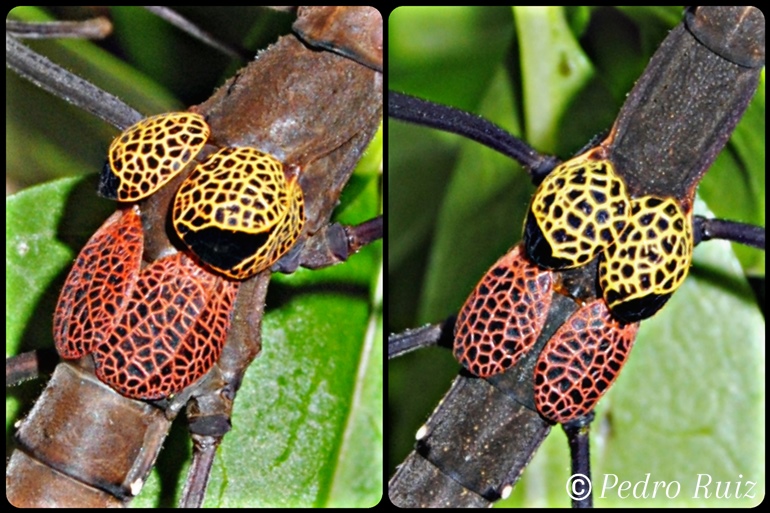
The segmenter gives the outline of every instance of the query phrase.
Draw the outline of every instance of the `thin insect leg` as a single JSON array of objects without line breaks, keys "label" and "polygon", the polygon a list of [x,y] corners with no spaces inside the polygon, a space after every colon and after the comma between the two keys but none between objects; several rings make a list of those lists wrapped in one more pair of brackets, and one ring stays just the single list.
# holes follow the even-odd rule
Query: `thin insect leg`
[{"label": "thin insect leg", "polygon": [[52,94],[66,99],[70,103],[91,113],[120,129],[124,129],[140,120],[143,116],[114,96],[52,62],[45,57],[36,53],[10,36],[6,34],[7,58],[7,66],[16,71],[19,75]]},{"label": "thin insect leg", "polygon": [[383,238],[383,218],[381,215],[355,226],[346,226],[345,229],[348,239],[348,248],[349,254],[355,253],[362,247]]},{"label": "thin insect leg", "polygon": [[28,380],[34,379],[43,374],[50,374],[58,361],[58,357],[52,350],[43,350],[39,349],[6,358],[6,386],[16,385]]},{"label": "thin insect leg", "polygon": [[590,425],[595,415],[591,412],[588,416],[581,417],[562,426],[567,436],[571,454],[571,468],[572,478],[568,484],[572,485],[572,508],[593,508],[592,493],[590,489],[586,492],[584,486],[591,486],[590,453]]},{"label": "thin insect leg", "polygon": [[390,334],[388,342],[388,358],[390,359],[402,356],[408,353],[421,348],[433,346],[440,346],[448,349],[452,347],[454,337],[453,332],[454,325],[456,320],[455,316],[451,316],[439,324],[429,324],[419,328],[409,330],[396,334]]},{"label": "thin insect leg", "polygon": [[719,219],[710,219],[700,216],[695,216],[694,221],[694,238],[696,246],[700,242],[715,239],[719,239],[728,240],[759,249],[765,250],[765,228],[748,224]]},{"label": "thin insect leg", "polygon": [[383,220],[381,215],[370,220],[355,226],[346,226],[336,223],[326,226],[307,240],[302,248],[295,252],[290,252],[272,267],[273,271],[289,273],[293,272],[300,266],[310,269],[318,269],[331,266],[345,261],[362,247],[383,238]]},{"label": "thin insect leg", "polygon": [[18,38],[37,39],[70,38],[103,39],[111,34],[113,28],[111,22],[104,16],[81,21],[57,21],[38,23],[21,22],[12,20],[6,20],[6,32]]},{"label": "thin insect leg", "polygon": [[451,107],[395,92],[389,90],[388,97],[389,117],[457,134],[480,143],[516,160],[529,170],[534,182],[539,183],[560,161],[555,157],[542,155],[525,143],[493,123],[479,116]]},{"label": "thin insect leg", "polygon": [[217,449],[222,440],[222,436],[205,436],[192,434],[193,444],[193,457],[181,498],[179,504],[179,508],[200,508],[204,499],[212,468]]}]

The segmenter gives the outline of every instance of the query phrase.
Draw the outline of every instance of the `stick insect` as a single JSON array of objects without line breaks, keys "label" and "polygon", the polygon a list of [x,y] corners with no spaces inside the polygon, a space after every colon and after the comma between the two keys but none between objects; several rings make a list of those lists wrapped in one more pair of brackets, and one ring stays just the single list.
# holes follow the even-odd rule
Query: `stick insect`
[{"label": "stick insect", "polygon": [[[743,436],[739,441],[722,428],[736,416],[734,430],[752,429],[751,440],[761,439],[762,421],[761,363],[756,363],[764,335],[764,322],[740,272],[724,274],[737,265],[727,243],[700,246],[691,278],[659,316],[643,323],[634,354],[613,392],[601,403],[593,437],[595,472],[629,476],[690,483],[697,468],[721,466],[724,481],[748,479],[723,467],[724,453],[703,447],[730,447],[732,461],[748,462],[755,471],[763,466]],[[618,106],[668,28],[678,21],[680,13],[661,11],[657,23],[629,22],[627,15],[642,21],[653,10],[595,11],[580,41],[599,71],[584,85],[573,85],[586,61],[560,11],[513,10],[517,31],[514,44],[504,25],[511,22],[510,12],[470,10],[394,12],[391,41],[393,73],[389,87],[478,112],[526,139],[541,150],[548,145],[561,155],[576,151],[586,140],[585,130],[600,132],[610,124]],[[400,264],[416,253],[430,256],[421,289],[396,285],[394,304],[419,312],[419,319],[401,326],[412,326],[442,318],[456,309],[488,265],[518,238],[529,194],[528,177],[511,178],[512,163],[471,143],[462,143],[462,150],[442,150],[451,136],[424,134],[428,131],[391,123],[394,149],[390,177],[393,205],[403,205],[410,223],[391,225],[393,239],[390,283],[418,283]],[[763,105],[747,112],[727,155],[723,155],[704,180],[701,192],[707,204],[720,216],[764,224],[762,202],[764,166],[764,137],[757,138],[757,148],[743,146],[753,130],[764,131]],[[552,470],[566,467],[565,443],[552,435],[529,468],[517,493],[563,505],[566,471],[561,480]],[[446,380],[412,368],[408,376],[390,373],[395,382],[406,382],[411,390],[425,390],[430,385],[411,381],[417,374],[445,385],[457,365],[449,362]],[[416,45],[411,68],[408,55],[403,55],[404,67],[399,71],[399,54],[409,43],[398,39],[400,16],[402,34],[415,33],[422,26],[422,44]],[[623,66],[613,67],[610,54],[621,55],[626,65],[639,45],[649,47],[630,72]],[[410,400],[423,401],[424,408],[403,436],[411,438],[430,407],[431,399],[406,393]],[[438,211],[435,232],[427,235],[431,221],[408,210],[420,198],[420,212]],[[627,76],[614,105],[608,106],[608,92],[621,76]],[[453,22],[478,29],[445,37]],[[746,208],[731,215],[728,203],[734,192]],[[750,271],[762,268],[762,256],[754,255],[743,264]],[[560,100],[570,105],[564,113],[544,122]],[[704,384],[703,376],[719,376],[722,386]],[[423,135],[431,141],[430,159],[424,159]],[[580,10],[568,11],[570,21],[580,27]],[[406,366],[435,366],[435,356],[430,361],[406,362]],[[419,165],[406,157],[411,149],[423,156]],[[441,190],[442,194],[427,194],[419,186]],[[445,41],[463,42],[447,52]],[[418,48],[433,50],[434,60],[420,52]],[[393,411],[406,412],[409,408],[390,404]],[[421,237],[433,240],[426,246],[418,246]],[[734,339],[729,345],[730,357],[725,356],[725,341]],[[758,124],[744,128],[757,113]],[[405,137],[399,144],[397,131],[402,129]],[[439,31],[431,38],[431,21]],[[762,84],[756,101],[763,102]],[[556,49],[549,64],[548,49]],[[467,50],[469,40],[480,44]],[[533,40],[543,46],[526,47]],[[452,62],[460,71],[452,76]],[[569,96],[573,86],[579,99]],[[536,482],[526,480],[530,471]],[[411,304],[408,297],[420,298]]]},{"label": "stick insect", "polygon": [[[299,388],[290,393],[292,383],[306,383],[301,388],[310,385],[305,392],[321,393],[323,398],[333,398],[323,386],[328,385],[335,389],[337,384],[327,381],[308,380],[308,360],[298,359],[292,364],[291,347],[281,345],[282,351],[276,344],[272,359],[266,359],[262,379],[268,379],[249,391],[249,385],[240,390],[244,393],[238,397],[244,398],[241,410],[236,413],[233,423],[237,430],[238,422],[243,427],[252,426],[241,431],[243,438],[233,437],[231,448],[220,451],[221,456],[225,456],[220,465],[216,465],[212,491],[230,489],[234,495],[213,493],[221,500],[244,504],[252,502],[259,497],[267,503],[277,504],[298,501],[307,504],[332,499],[335,479],[331,473],[324,476],[316,475],[321,480],[311,479],[296,470],[300,468],[308,468],[308,462],[322,462],[325,458],[317,451],[325,444],[319,443],[321,439],[317,436],[287,427],[294,421],[306,427],[314,426],[322,429],[326,422],[316,422],[308,415],[312,408],[320,408],[325,401],[318,403],[309,396],[304,397]],[[61,282],[49,286],[49,280],[58,272],[64,273],[72,258],[72,254],[64,254],[61,247],[55,244],[42,252],[57,257],[56,263],[59,267],[53,269],[40,265],[41,269],[33,268],[19,269],[14,267],[16,279],[23,279],[26,275],[22,271],[42,271],[48,275],[42,277],[34,275],[34,287],[26,288],[26,297],[22,288],[15,288],[17,294],[7,303],[27,308],[22,311],[14,310],[6,318],[15,320],[30,319],[30,309],[34,314],[28,324],[17,325],[13,328],[17,337],[14,342],[21,343],[21,350],[29,349],[37,344],[50,344],[50,334],[37,337],[38,333],[33,325],[37,323],[38,316],[49,317],[53,306],[46,309],[45,305],[55,300],[58,286]],[[58,224],[46,228],[59,235],[68,240],[80,238],[78,243],[72,242],[75,252],[90,234],[90,228],[85,228],[77,222],[83,217],[91,217],[90,207],[95,201],[87,202],[83,210],[72,207],[79,202],[64,201],[70,199],[71,188],[80,189],[71,183],[58,189],[53,195],[37,197],[37,201],[26,204],[24,212],[33,211],[33,205],[40,209],[42,218],[55,221],[62,219],[63,230],[57,232]],[[182,431],[175,441],[167,444],[171,451],[158,463],[162,469],[144,489],[144,505],[171,504],[186,474],[185,461],[178,455],[183,454],[187,455],[190,451],[184,440],[186,436]],[[294,329],[287,324],[293,313],[300,313],[304,309],[309,322],[313,308],[305,309],[317,301],[322,300],[320,296],[300,294],[312,302],[304,306],[294,302],[297,296],[292,292],[297,290],[290,279],[281,286],[276,286],[272,301],[275,307],[275,316],[272,321],[266,321],[266,330],[271,331],[277,344],[288,342],[289,337],[294,338],[290,333]],[[104,159],[104,152],[114,131],[104,128],[102,143],[90,142],[94,146],[99,147],[96,153],[102,153],[101,157],[89,165],[73,166],[80,169],[97,171],[100,165],[98,161]],[[340,338],[332,326],[343,327],[344,323],[333,321],[333,309],[320,316],[328,319],[328,341],[338,345]],[[134,20],[137,25],[131,25],[129,32],[142,35],[143,24],[147,19],[132,16],[136,13],[124,11],[118,14],[127,15],[127,22]],[[305,290],[309,287],[323,296],[329,297],[329,289],[319,281],[316,286],[301,279],[294,284]],[[326,338],[323,334],[324,330],[320,324],[308,322],[307,326],[316,331],[316,342],[321,342]],[[149,112],[170,109],[172,104],[150,107],[142,102],[141,110]],[[83,194],[75,197],[94,198],[92,183],[81,186]],[[324,368],[340,376],[339,369],[335,371],[327,366],[330,354],[322,352],[315,355],[323,358]],[[310,356],[316,351],[309,351],[310,347],[293,346],[301,353],[294,353],[295,357],[301,355]],[[343,283],[348,280],[332,272],[327,283]],[[337,415],[323,407],[316,412],[326,411],[322,414],[329,422]],[[109,62],[110,65],[119,66],[118,62],[100,53],[97,57]],[[293,482],[298,488],[295,493],[286,490],[287,482]],[[40,322],[42,334],[49,330],[50,322]],[[297,449],[304,447],[309,451],[293,453],[288,446],[293,446]],[[9,400],[12,404],[19,393],[9,392]],[[362,334],[367,332],[368,319],[361,324]],[[283,463],[276,464],[276,460],[266,457],[271,452]],[[39,385],[30,388],[31,394],[39,393]],[[241,459],[239,463],[234,459],[227,463],[228,455]],[[131,74],[131,80],[139,81],[139,74]],[[103,217],[97,217],[92,226],[98,225]],[[156,96],[148,94],[147,101],[156,100]],[[233,473],[235,466],[230,465],[242,466],[239,472]],[[258,474],[269,481],[258,482]],[[253,369],[244,381],[245,384],[254,373]],[[342,294],[347,302],[352,294]],[[33,238],[37,232],[32,232],[25,235]],[[335,472],[343,472],[343,468],[339,465]],[[230,22],[224,21],[222,27],[227,27]],[[199,12],[199,16],[206,17],[205,12]],[[335,451],[340,449],[339,445],[335,442]],[[342,424],[347,424],[352,419],[348,418]],[[154,95],[163,95],[153,89]],[[303,323],[296,323],[293,327],[297,328]],[[47,294],[54,298],[48,302]],[[261,415],[262,422],[255,422]],[[210,82],[208,92],[214,86]],[[282,361],[286,365],[281,372]],[[69,108],[59,103],[60,108]],[[349,282],[351,287],[356,287],[353,282]],[[348,318],[354,318],[351,311]],[[326,459],[327,463],[336,459]],[[213,11],[217,14],[224,14],[219,11]],[[50,112],[57,112],[51,107]],[[345,356],[344,352],[340,351],[341,356]],[[289,408],[281,413],[282,408]],[[247,399],[250,395],[254,401]],[[160,42],[160,38],[153,41]],[[276,480],[271,484],[269,480]],[[165,101],[170,101],[167,96]],[[13,348],[15,353],[18,348]]]}]

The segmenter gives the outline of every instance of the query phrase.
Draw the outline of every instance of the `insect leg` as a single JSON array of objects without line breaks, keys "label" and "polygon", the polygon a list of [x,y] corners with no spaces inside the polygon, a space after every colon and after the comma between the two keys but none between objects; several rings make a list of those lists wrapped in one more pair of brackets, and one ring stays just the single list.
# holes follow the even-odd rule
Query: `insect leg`
[{"label": "insect leg", "polygon": [[759,249],[765,250],[765,228],[748,224],[719,219],[711,219],[700,216],[694,216],[694,238],[696,246],[699,242],[715,239],[721,239],[739,243]]}]

